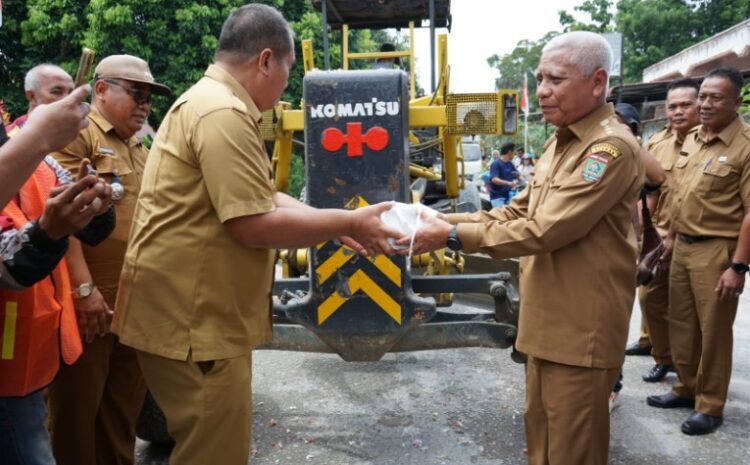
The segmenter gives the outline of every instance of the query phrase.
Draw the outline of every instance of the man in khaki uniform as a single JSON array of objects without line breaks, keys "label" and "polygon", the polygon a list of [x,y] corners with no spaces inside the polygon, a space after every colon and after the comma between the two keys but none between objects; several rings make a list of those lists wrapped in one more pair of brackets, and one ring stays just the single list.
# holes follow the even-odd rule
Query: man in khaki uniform
[{"label": "man in khaki uniform", "polygon": [[[670,223],[670,209],[671,191],[675,188],[674,167],[688,131],[700,123],[697,102],[698,84],[691,79],[680,79],[671,83],[668,88],[666,104],[667,128],[651,136],[648,145],[648,149],[658,161],[666,173],[666,180],[657,191],[649,194],[647,199],[653,222],[662,239],[666,239]],[[668,372],[674,370],[672,362],[669,340],[669,322],[668,318],[669,300],[669,269],[667,261],[659,273],[646,285],[639,287],[639,299],[643,315],[649,329],[652,346],[651,352],[656,364],[642,377],[645,382],[657,382],[664,378]]]},{"label": "man in khaki uniform", "polygon": [[701,126],[688,133],[675,166],[678,181],[672,203],[672,223],[666,247],[672,255],[669,289],[669,333],[672,355],[680,380],[668,394],[647,397],[648,405],[663,408],[694,407],[694,411],[682,424],[681,430],[688,435],[708,434],[720,426],[732,368],[733,324],[750,259],[750,129],[737,114],[741,101],[742,75],[732,68],[718,68],[708,74],[701,85],[698,97]]},{"label": "man in khaki uniform", "polygon": [[[645,178],[637,141],[626,127],[616,120],[612,106],[605,103],[612,52],[606,41],[592,32],[573,32],[556,37],[544,47],[537,72],[537,96],[546,120],[557,127],[556,135],[548,141],[530,185],[506,207],[480,213],[447,215],[448,224],[438,219],[427,220],[416,236],[414,254],[443,247],[486,253],[499,259],[523,255],[520,270],[521,307],[517,348],[529,355],[527,376],[526,427],[529,463],[535,465],[607,464],[609,440],[608,397],[622,366],[632,304],[636,256],[630,215]],[[408,243],[408,237],[396,242]]]},{"label": "man in khaki uniform", "polygon": [[132,217],[148,151],[134,136],[145,122],[151,107],[151,93],[169,94],[169,88],[155,82],[145,61],[130,55],[113,55],[103,59],[94,70],[94,94],[89,126],[67,147],[53,156],[75,174],[82,159],[89,159],[93,168],[111,185],[117,220],[116,228],[109,238],[95,247],[84,246],[72,238],[67,256],[79,325],[86,342],[82,356],[74,365],[62,367],[58,376],[50,388],[50,412],[53,449],[58,465],[132,465],[134,459],[135,423],[145,396],[145,385],[133,350],[120,344],[116,336],[109,332],[109,322],[114,305]]},{"label": "man in khaki uniform", "polygon": [[136,349],[148,388],[166,416],[168,429],[176,443],[169,462],[174,465],[197,464],[246,465],[249,457],[251,418],[251,349],[271,339],[270,305],[276,247],[306,247],[340,236],[352,236],[370,253],[394,252],[386,239],[401,236],[381,223],[378,216],[391,205],[381,204],[353,211],[315,209],[275,191],[259,125],[263,111],[273,108],[285,89],[294,58],[293,32],[278,10],[259,4],[248,4],[232,12],[222,29],[214,62],[199,82],[177,99],[159,128],[147,163],[123,271],[113,326],[123,343]]}]

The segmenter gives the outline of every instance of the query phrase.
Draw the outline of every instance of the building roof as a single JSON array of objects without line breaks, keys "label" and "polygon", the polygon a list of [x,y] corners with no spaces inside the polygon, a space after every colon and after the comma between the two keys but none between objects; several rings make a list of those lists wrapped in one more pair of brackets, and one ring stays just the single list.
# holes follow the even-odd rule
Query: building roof
[{"label": "building roof", "polygon": [[694,45],[683,50],[678,53],[644,69],[643,74],[643,82],[649,82],[670,80],[682,77],[702,76],[712,69],[721,66],[731,66],[738,69],[750,69],[750,18],[740,23]]}]

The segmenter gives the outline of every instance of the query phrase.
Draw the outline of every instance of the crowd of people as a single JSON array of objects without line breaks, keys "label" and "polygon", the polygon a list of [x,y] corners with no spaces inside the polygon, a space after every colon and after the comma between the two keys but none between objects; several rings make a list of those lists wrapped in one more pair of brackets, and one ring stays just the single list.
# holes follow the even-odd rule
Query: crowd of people
[{"label": "crowd of people", "polygon": [[164,413],[175,444],[170,464],[246,464],[250,453],[251,349],[271,339],[269,304],[276,248],[303,248],[336,238],[362,255],[400,254],[393,246],[412,243],[413,254],[446,248],[485,253],[497,259],[521,256],[521,308],[517,348],[528,355],[526,382],[526,434],[530,464],[606,464],[609,445],[609,398],[621,373],[633,299],[638,244],[632,212],[642,196],[664,241],[661,272],[639,292],[655,366],[642,379],[654,383],[674,369],[680,378],[670,392],[647,397],[651,407],[692,409],[681,428],[687,434],[708,434],[720,426],[731,372],[732,326],[750,255],[750,129],[737,114],[743,77],[731,68],[715,69],[699,85],[689,79],[672,82],[666,99],[668,127],[650,139],[646,151],[636,138],[641,127],[630,109],[606,104],[612,51],[597,33],[573,32],[557,36],[544,47],[537,71],[537,95],[546,121],[557,128],[536,164],[525,154],[514,164],[515,145],[507,144],[494,154],[489,179],[492,211],[427,217],[414,239],[382,224],[380,214],[392,205],[383,203],[355,210],[316,209],[275,190],[259,126],[262,112],[275,106],[284,90],[294,61],[294,35],[284,17],[272,7],[252,3],[233,11],[222,27],[214,62],[195,85],[176,99],[160,126],[150,151],[134,136],[146,122],[154,95],[170,96],[170,88],[156,81],[146,61],[132,55],[111,55],[97,63],[92,85],[75,88],[71,77],[59,67],[45,63],[29,70],[25,83],[29,111],[0,132],[9,136],[0,148],[0,314],[3,325],[0,364],[0,456],[10,464],[133,465],[136,418],[148,388]]}]

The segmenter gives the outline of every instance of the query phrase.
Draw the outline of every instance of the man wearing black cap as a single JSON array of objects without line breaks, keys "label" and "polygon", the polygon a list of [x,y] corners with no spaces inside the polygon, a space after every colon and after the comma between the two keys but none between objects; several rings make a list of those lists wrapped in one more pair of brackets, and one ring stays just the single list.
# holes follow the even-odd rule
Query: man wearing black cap
[{"label": "man wearing black cap", "polygon": [[112,186],[112,196],[117,218],[116,228],[109,238],[96,247],[87,247],[72,239],[67,256],[75,306],[82,336],[87,343],[78,362],[61,370],[57,378],[50,388],[50,410],[53,451],[58,465],[130,465],[134,462],[135,423],[145,396],[146,388],[133,349],[120,344],[109,328],[131,223],[148,150],[134,137],[145,123],[151,108],[152,94],[170,95],[169,88],[155,81],[146,62],[131,55],[112,55],[103,59],[95,69],[93,102],[89,116],[90,124],[73,142],[53,156],[65,167],[75,173],[82,159],[90,159],[92,167]]}]

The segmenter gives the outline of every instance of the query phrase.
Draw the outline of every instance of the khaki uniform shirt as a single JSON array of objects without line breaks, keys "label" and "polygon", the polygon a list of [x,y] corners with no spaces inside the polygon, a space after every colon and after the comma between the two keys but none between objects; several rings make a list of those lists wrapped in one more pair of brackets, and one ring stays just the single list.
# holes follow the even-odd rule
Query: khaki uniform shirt
[{"label": "khaki uniform shirt", "polygon": [[675,166],[679,182],[675,191],[672,206],[672,214],[675,232],[688,235],[737,238],[746,208],[750,208],[750,127],[738,117],[711,140],[707,139],[705,130],[701,125],[688,133]]},{"label": "khaki uniform shirt", "polygon": [[97,110],[92,108],[89,114],[89,125],[79,133],[78,137],[63,150],[53,154],[59,163],[76,176],[82,159],[89,159],[100,177],[111,183],[117,176],[124,189],[124,197],[119,200],[113,200],[116,216],[116,226],[113,232],[105,241],[93,247],[82,244],[84,256],[93,280],[109,306],[114,306],[130,228],[148,151],[134,136],[125,141],[117,135],[114,128]]},{"label": "khaki uniform shirt", "polygon": [[675,171],[674,166],[678,158],[682,146],[682,142],[677,136],[675,132],[668,129],[664,129],[651,137],[648,144],[648,150],[660,164],[664,170],[666,177],[665,181],[659,188],[659,197],[655,208],[651,215],[655,227],[662,238],[666,237],[668,233],[670,225],[670,208],[671,196],[675,186]]},{"label": "khaki uniform shirt", "polygon": [[631,212],[644,181],[644,167],[639,155],[639,144],[625,126],[616,121],[612,105],[603,105],[582,119],[558,132],[547,144],[530,185],[505,208],[472,214],[449,215],[450,223],[458,223],[458,236],[466,252],[484,252],[498,259],[521,256],[520,277],[521,305],[517,349],[535,357],[567,365],[613,369],[622,365],[635,286],[636,251],[628,237],[632,229]]},{"label": "khaki uniform shirt", "polygon": [[254,346],[269,341],[271,334],[270,308],[275,250],[246,248],[231,238],[223,223],[232,218],[269,212],[275,209],[270,163],[265,152],[259,126],[261,114],[244,88],[221,68],[212,64],[198,83],[177,99],[159,128],[145,170],[142,190],[137,204],[113,322],[113,330],[124,344],[146,352],[173,359],[186,360],[190,352],[195,362],[245,356]]}]

